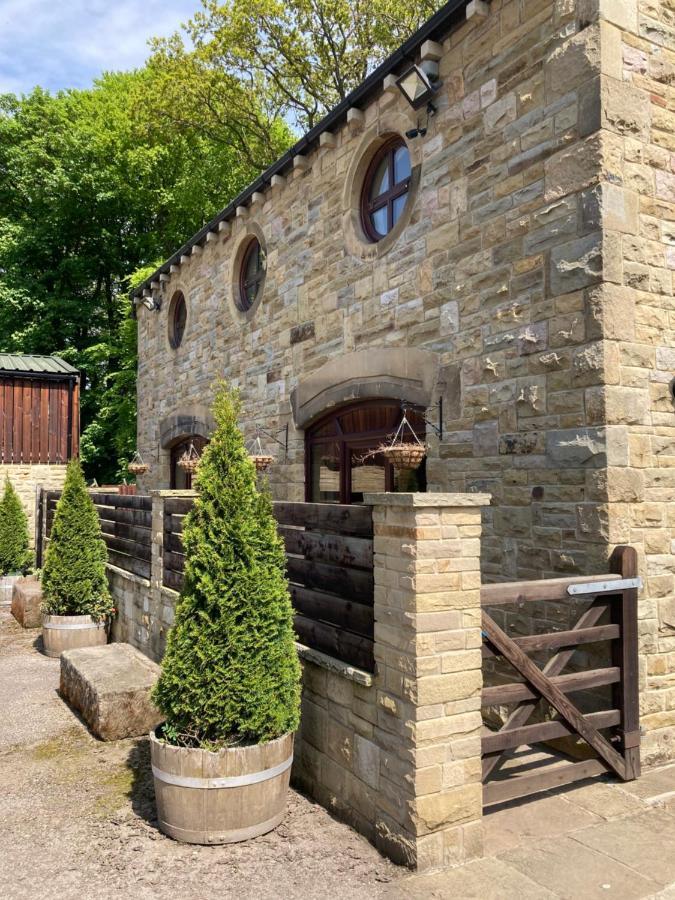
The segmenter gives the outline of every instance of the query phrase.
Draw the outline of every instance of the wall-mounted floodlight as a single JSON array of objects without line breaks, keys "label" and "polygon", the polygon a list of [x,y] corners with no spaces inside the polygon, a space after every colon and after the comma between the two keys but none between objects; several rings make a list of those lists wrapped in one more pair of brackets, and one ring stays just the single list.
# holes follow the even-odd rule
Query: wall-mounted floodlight
[{"label": "wall-mounted floodlight", "polygon": [[145,292],[142,297],[137,299],[144,307],[150,311],[155,311],[157,312],[161,310],[162,303],[161,298],[153,298],[151,294],[148,293],[146,296]]},{"label": "wall-mounted floodlight", "polygon": [[414,64],[396,79],[396,84],[403,95],[414,109],[418,109],[426,105],[430,115],[436,111],[431,101],[439,86],[439,82],[433,78],[418,65]]}]

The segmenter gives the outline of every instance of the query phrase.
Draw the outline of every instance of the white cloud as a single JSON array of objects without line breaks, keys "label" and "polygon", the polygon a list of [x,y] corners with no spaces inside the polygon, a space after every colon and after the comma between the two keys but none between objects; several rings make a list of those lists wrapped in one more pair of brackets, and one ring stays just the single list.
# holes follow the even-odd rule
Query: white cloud
[{"label": "white cloud", "polygon": [[148,55],[147,40],[152,37],[169,35],[201,6],[198,0],[47,0],[0,0],[0,92],[28,92],[38,84],[53,91],[63,88],[88,86],[95,77],[105,70],[124,70],[142,66]]}]

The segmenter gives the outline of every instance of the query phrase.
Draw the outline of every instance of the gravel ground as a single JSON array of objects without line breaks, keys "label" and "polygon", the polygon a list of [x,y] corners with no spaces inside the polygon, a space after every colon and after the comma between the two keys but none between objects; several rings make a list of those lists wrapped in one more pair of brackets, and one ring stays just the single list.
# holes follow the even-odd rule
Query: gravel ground
[{"label": "gravel ground", "polygon": [[286,818],[276,831],[246,843],[219,847],[197,847],[175,843],[157,831],[147,741],[142,739],[105,743],[96,741],[57,695],[59,663],[40,654],[36,631],[23,631],[3,608],[0,612],[0,818],[0,897],[12,900],[47,898],[94,900],[101,898],[170,898],[174,900],[208,900],[226,897],[261,898],[324,898],[357,900],[376,897],[407,873],[384,860],[367,841],[299,793],[291,791]]}]

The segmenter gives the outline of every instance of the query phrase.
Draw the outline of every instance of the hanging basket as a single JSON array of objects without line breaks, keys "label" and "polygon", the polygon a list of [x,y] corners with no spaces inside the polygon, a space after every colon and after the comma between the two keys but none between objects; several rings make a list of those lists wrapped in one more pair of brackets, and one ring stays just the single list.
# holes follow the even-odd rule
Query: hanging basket
[{"label": "hanging basket", "polygon": [[416,469],[420,466],[426,455],[426,445],[418,443],[401,443],[385,447],[380,450],[396,470],[403,470]]},{"label": "hanging basket", "polygon": [[257,471],[263,471],[267,470],[273,461],[273,457],[271,455],[261,454],[255,455],[251,454],[250,458],[253,462]]},{"label": "hanging basket", "polygon": [[139,451],[136,450],[131,460],[127,465],[128,471],[135,475],[140,475],[144,474],[149,470],[149,466],[144,461]]},{"label": "hanging basket", "polygon": [[177,463],[177,464],[184,472],[193,473],[197,470],[200,460],[200,456],[193,444],[190,443],[189,448],[182,454]]}]

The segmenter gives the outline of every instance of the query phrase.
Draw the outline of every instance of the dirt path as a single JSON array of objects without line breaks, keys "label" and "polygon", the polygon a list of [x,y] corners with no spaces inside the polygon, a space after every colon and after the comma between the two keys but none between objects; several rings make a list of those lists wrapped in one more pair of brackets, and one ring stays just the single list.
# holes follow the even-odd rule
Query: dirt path
[{"label": "dirt path", "polygon": [[292,791],[286,819],[275,832],[249,842],[225,847],[193,847],[168,840],[156,829],[147,740],[128,740],[110,744],[96,741],[57,695],[59,662],[45,658],[35,646],[36,632],[20,629],[5,609],[0,614],[0,897],[13,900],[53,898],[77,900],[163,898],[174,900],[206,900],[228,898],[342,898],[371,900],[406,873],[384,860],[360,835],[332,819],[324,809]]}]

